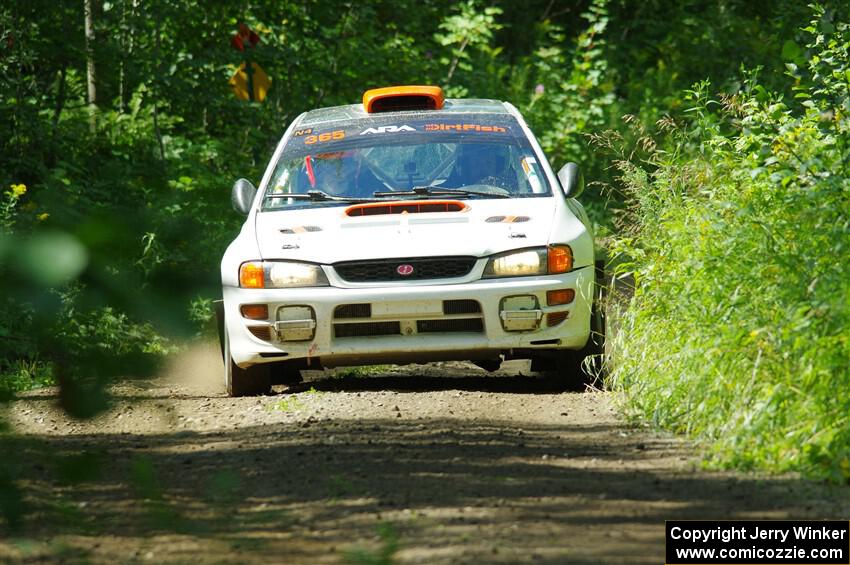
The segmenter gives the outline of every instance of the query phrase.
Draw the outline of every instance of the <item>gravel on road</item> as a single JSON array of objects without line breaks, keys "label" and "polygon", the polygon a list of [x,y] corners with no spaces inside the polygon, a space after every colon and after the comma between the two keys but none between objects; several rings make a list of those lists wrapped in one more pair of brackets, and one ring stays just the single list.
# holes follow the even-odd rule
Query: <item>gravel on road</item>
[{"label": "gravel on road", "polygon": [[567,392],[560,383],[530,374],[526,363],[510,362],[493,375],[465,362],[310,373],[304,383],[253,398],[227,398],[223,392],[220,359],[214,346],[205,344],[188,349],[157,380],[125,382],[112,387],[113,408],[92,421],[74,421],[59,410],[55,388],[32,391],[13,403],[5,416],[17,433],[2,440],[3,457],[16,462],[28,512],[21,530],[12,533],[0,522],[0,562],[131,563],[663,563],[665,519],[846,519],[850,512],[850,490],[796,479],[704,470],[693,445],[625,423],[616,409],[616,397],[607,391]]}]

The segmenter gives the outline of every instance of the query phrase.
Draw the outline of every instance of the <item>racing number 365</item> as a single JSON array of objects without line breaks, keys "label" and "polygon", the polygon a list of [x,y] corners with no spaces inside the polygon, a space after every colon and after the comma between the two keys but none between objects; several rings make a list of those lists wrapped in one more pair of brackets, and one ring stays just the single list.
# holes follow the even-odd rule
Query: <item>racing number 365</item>
[{"label": "racing number 365", "polygon": [[345,132],[342,130],[336,130],[332,132],[328,132],[317,135],[309,135],[305,137],[304,143],[308,145],[317,143],[318,142],[325,142],[335,140],[341,140],[345,138]]}]

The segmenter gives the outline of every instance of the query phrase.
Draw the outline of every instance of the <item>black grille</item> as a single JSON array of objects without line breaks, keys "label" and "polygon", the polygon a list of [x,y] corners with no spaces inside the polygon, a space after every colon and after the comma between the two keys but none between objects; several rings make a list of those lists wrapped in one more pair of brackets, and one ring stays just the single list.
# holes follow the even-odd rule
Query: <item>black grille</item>
[{"label": "black grille", "polygon": [[481,318],[475,318],[471,319],[459,319],[437,320],[423,320],[417,321],[417,329],[418,333],[437,333],[460,332],[475,332],[479,333],[483,331],[483,324]]},{"label": "black grille", "polygon": [[480,304],[474,300],[447,300],[443,302],[443,313],[447,315],[480,313],[481,309]]},{"label": "black grille", "polygon": [[401,333],[400,322],[370,322],[358,323],[334,324],[334,336],[338,338],[372,336],[397,335]]},{"label": "black grille", "polygon": [[[344,280],[350,282],[378,282],[402,280],[420,280],[462,277],[468,274],[472,269],[476,261],[474,257],[454,256],[456,257],[422,258],[396,259],[367,261],[354,261],[338,263],[333,265],[338,275]],[[408,265],[412,267],[412,273],[403,275],[398,272],[401,265]]]},{"label": "black grille", "polygon": [[371,304],[364,303],[362,304],[348,304],[337,306],[334,311],[334,318],[371,318]]}]

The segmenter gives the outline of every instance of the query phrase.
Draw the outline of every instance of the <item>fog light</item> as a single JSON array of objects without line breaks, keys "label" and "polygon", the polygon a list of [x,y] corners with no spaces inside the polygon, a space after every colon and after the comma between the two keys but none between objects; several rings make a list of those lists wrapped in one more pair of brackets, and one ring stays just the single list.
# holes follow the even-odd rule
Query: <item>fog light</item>
[{"label": "fog light", "polygon": [[550,306],[562,305],[571,303],[575,297],[575,291],[572,289],[560,289],[560,290],[547,291],[547,304]]},{"label": "fog light", "polygon": [[518,295],[503,298],[500,305],[500,310],[533,310],[538,308],[538,301],[535,295]]},{"label": "fog light", "polygon": [[530,331],[539,328],[543,314],[539,307],[537,299],[534,295],[520,295],[503,298],[500,304],[500,317],[503,329],[506,331]]},{"label": "fog light", "polygon": [[278,321],[274,324],[279,341],[305,341],[313,339],[315,333],[316,323],[316,317],[313,308],[306,306],[286,306],[278,309],[277,316]]},{"label": "fog light", "polygon": [[240,306],[240,312],[244,318],[255,320],[263,320],[268,319],[268,307],[264,304],[248,304]]}]

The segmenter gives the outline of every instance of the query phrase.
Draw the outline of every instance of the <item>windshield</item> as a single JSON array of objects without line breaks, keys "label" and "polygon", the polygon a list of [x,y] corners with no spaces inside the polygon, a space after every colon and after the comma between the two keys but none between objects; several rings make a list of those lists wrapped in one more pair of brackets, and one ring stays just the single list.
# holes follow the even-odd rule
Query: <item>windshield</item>
[{"label": "windshield", "polygon": [[[460,198],[516,198],[550,196],[551,192],[543,171],[518,122],[512,116],[488,114],[453,114],[437,119],[420,115],[411,117],[387,115],[342,122],[334,122],[325,127],[296,130],[286,145],[274,169],[263,203],[263,210],[322,205],[337,205],[351,201],[392,199],[396,191],[399,198],[455,197]],[[288,198],[288,194],[314,196]]]}]

